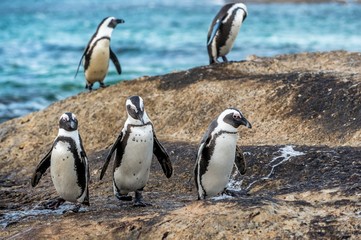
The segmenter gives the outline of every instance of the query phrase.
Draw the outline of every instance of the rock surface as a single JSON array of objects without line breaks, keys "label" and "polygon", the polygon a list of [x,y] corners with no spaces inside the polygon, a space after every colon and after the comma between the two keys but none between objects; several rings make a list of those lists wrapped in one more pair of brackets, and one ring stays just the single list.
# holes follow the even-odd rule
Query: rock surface
[{"label": "rock surface", "polygon": [[[0,222],[3,228],[0,234],[0,238],[21,239],[27,238],[130,239],[238,239],[308,238],[313,239],[358,239],[361,235],[361,66],[361,54],[339,51],[323,53],[306,53],[265,58],[251,56],[245,61],[199,67],[188,70],[155,77],[146,77],[124,82],[89,93],[85,92],[51,105],[43,111],[35,112],[21,118],[8,121],[0,125]],[[110,171],[99,181],[100,170],[106,154],[125,121],[125,98],[135,94],[143,96],[146,109],[155,126],[158,138],[163,142],[171,157],[174,167],[174,176],[168,180],[163,174],[157,160],[153,161],[150,180],[145,189],[144,198],[154,205],[146,208],[134,208],[131,204],[121,203],[112,196]],[[243,176],[233,173],[230,187],[240,190],[240,198],[222,197],[205,201],[197,201],[192,175],[197,145],[209,122],[225,108],[231,106],[239,108],[253,125],[252,129],[240,128],[239,145],[243,148],[248,164],[248,172]],[[78,213],[61,213],[72,205],[66,205],[58,211],[38,210],[43,202],[57,196],[48,171],[35,189],[30,187],[30,177],[36,165],[48,150],[57,133],[58,118],[65,111],[74,112],[78,117],[81,135],[89,158],[91,173],[90,196],[91,206]]]}]

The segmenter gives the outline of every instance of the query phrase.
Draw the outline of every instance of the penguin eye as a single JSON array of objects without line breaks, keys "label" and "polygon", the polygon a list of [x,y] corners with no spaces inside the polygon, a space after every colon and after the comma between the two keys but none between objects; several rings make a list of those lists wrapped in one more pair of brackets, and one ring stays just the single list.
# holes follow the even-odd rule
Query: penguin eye
[{"label": "penguin eye", "polygon": [[233,117],[235,119],[240,119],[242,117],[238,114],[234,114]]}]

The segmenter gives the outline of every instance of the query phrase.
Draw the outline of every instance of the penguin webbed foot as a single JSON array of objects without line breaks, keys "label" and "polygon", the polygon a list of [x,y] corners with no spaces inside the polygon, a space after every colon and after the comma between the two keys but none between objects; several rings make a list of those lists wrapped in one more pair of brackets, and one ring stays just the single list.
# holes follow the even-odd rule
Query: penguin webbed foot
[{"label": "penguin webbed foot", "polygon": [[240,190],[233,190],[225,188],[223,192],[221,193],[223,194],[234,197],[239,197],[243,196],[247,194],[247,192]]},{"label": "penguin webbed foot", "polygon": [[104,82],[99,82],[101,88],[105,88],[109,86],[103,83]]},{"label": "penguin webbed foot", "polygon": [[[70,210],[70,211],[74,213],[78,213],[81,207],[81,204],[77,204],[74,206],[75,207]],[[68,211],[64,211],[63,213],[67,212]]]},{"label": "penguin webbed foot", "polygon": [[223,63],[224,62],[228,62],[228,60],[226,56],[222,56]]},{"label": "penguin webbed foot", "polygon": [[89,90],[90,93],[92,90],[93,84],[86,84],[85,88]]},{"label": "penguin webbed foot", "polygon": [[121,200],[122,201],[132,201],[133,198],[127,194],[123,194],[117,193],[115,195],[117,199]]},{"label": "penguin webbed foot", "polygon": [[143,201],[143,199],[142,195],[140,191],[135,191],[135,200],[133,206],[136,207],[143,207],[152,206],[152,204],[148,203]]},{"label": "penguin webbed foot", "polygon": [[44,204],[44,208],[47,209],[55,210],[59,208],[59,206],[63,204],[65,201],[65,200],[61,198],[56,198],[58,199],[54,199],[50,200]]}]

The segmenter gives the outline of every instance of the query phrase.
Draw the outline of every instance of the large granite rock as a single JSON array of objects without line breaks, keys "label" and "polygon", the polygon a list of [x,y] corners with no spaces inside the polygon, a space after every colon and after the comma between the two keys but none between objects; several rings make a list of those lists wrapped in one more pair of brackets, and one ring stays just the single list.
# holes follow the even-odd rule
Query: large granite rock
[{"label": "large granite rock", "polygon": [[[124,82],[89,93],[85,92],[53,104],[42,111],[32,113],[21,118],[8,121],[0,125],[0,222],[3,227],[0,237],[16,239],[33,238],[51,238],[58,239],[71,238],[162,239],[191,239],[195,238],[233,239],[346,238],[357,239],[361,233],[361,74],[361,54],[338,51],[323,53],[306,53],[265,58],[252,56],[246,61],[200,67],[156,77],[146,77]],[[145,189],[145,198],[154,205],[146,208],[134,208],[129,204],[121,203],[112,196],[110,171],[102,181],[97,180],[106,154],[121,128],[126,118],[124,106],[126,97],[137,94],[142,96],[145,102],[146,109],[156,128],[158,137],[169,151],[174,167],[174,176],[166,180],[158,163],[153,161],[150,181]],[[210,121],[225,108],[231,106],[239,108],[253,125],[252,129],[240,128],[239,145],[243,148],[248,164],[248,171],[243,177],[234,172],[230,186],[241,191],[242,195],[238,198],[220,198],[204,201],[197,201],[192,176],[197,144]],[[37,210],[43,201],[57,197],[48,172],[34,190],[30,185],[30,177],[36,165],[48,150],[57,133],[58,118],[65,111],[75,112],[79,120],[80,130],[89,159],[91,172],[90,196],[91,206],[78,214],[61,212],[71,205],[65,205],[61,210],[52,212]]]}]

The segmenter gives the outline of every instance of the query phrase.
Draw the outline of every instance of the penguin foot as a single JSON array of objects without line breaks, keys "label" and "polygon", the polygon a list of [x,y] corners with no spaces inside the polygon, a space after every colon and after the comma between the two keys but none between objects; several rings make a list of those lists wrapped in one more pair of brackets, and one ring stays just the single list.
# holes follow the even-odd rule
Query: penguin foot
[{"label": "penguin foot", "polygon": [[132,201],[132,196],[127,195],[129,194],[124,194],[116,193],[115,196],[116,198],[122,201]]},{"label": "penguin foot", "polygon": [[245,195],[245,193],[241,191],[227,189],[223,189],[225,190],[221,193],[223,194],[234,197],[242,197],[240,196]]},{"label": "penguin foot", "polygon": [[100,83],[100,87],[103,88],[109,87],[102,82],[98,82]]},{"label": "penguin foot", "polygon": [[153,206],[149,203],[147,203],[143,201],[143,199],[142,195],[140,191],[135,191],[135,200],[133,206],[136,207],[142,207]]},{"label": "penguin foot", "polygon": [[76,204],[74,208],[70,210],[74,213],[78,213],[81,207],[81,204]]},{"label": "penguin foot", "polygon": [[87,83],[85,87],[85,88],[89,90],[90,93],[92,90],[93,84],[89,84]]},{"label": "penguin foot", "polygon": [[54,199],[49,201],[45,204],[45,208],[47,209],[51,209],[53,210],[58,209],[60,205],[62,205],[65,201],[64,199],[60,198],[56,199]]},{"label": "penguin foot", "polygon": [[228,58],[227,60],[226,56],[222,56],[223,63],[224,62],[228,62]]}]

